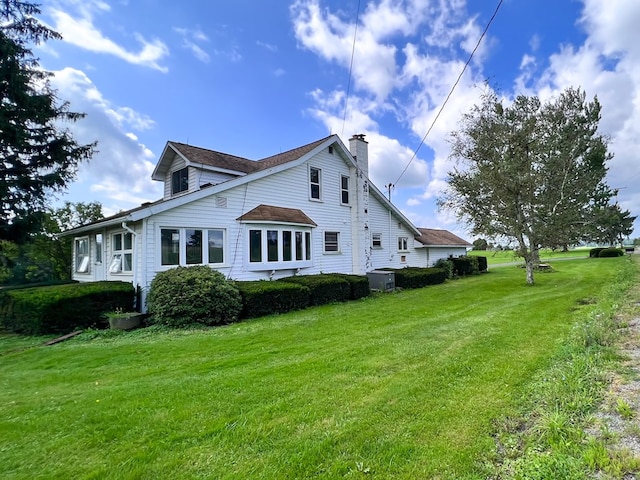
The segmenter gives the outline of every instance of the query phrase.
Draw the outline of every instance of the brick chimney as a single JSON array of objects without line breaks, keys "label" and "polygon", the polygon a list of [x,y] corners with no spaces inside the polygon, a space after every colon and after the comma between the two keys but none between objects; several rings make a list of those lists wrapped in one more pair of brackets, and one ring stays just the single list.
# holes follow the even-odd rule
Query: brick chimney
[{"label": "brick chimney", "polygon": [[368,178],[368,143],[365,139],[365,134],[354,134],[349,141],[349,149],[351,154],[355,159],[358,166],[365,178]]}]

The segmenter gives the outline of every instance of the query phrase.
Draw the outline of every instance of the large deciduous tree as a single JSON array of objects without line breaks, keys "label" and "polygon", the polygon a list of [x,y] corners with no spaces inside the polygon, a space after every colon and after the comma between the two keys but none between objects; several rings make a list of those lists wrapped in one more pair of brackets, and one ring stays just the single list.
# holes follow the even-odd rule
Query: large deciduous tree
[{"label": "large deciduous tree", "polygon": [[42,70],[30,47],[48,40],[60,38],[59,34],[46,27],[34,17],[40,13],[39,6],[28,1],[14,0],[0,0],[0,239],[23,240],[30,229],[38,229],[37,222],[30,220],[32,216],[43,212],[52,193],[62,191],[75,177],[78,164],[92,155],[95,144],[79,145],[67,129],[61,127],[61,122],[78,120],[85,115],[70,111],[69,102],[60,102],[49,82],[51,73]]},{"label": "large deciduous tree", "polygon": [[64,206],[56,209],[50,208],[43,212],[40,223],[41,230],[30,235],[27,241],[20,243],[0,239],[0,284],[5,283],[19,284],[24,283],[62,281],[71,279],[72,266],[72,250],[73,238],[67,236],[59,237],[60,232],[103,219],[102,206],[99,202],[77,203],[65,202]]},{"label": "large deciduous tree", "polygon": [[459,129],[451,134],[451,156],[457,163],[448,176],[449,190],[439,201],[440,207],[453,209],[459,218],[469,223],[473,233],[512,240],[518,244],[517,254],[525,259],[527,283],[534,284],[534,271],[540,248],[574,244],[584,238],[596,218],[595,212],[607,206],[614,192],[605,184],[606,163],[612,157],[607,148],[608,139],[598,132],[601,107],[597,98],[586,102],[585,93],[579,89],[570,88],[544,104],[537,96],[518,96],[511,104],[505,105],[494,92],[485,93],[480,102],[461,118]]}]

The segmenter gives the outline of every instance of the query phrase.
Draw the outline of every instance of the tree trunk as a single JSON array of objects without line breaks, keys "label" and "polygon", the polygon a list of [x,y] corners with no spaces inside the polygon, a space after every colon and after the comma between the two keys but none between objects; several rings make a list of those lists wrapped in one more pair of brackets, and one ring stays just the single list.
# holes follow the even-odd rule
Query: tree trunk
[{"label": "tree trunk", "polygon": [[535,263],[533,259],[534,258],[530,258],[526,260],[526,280],[528,285],[534,285],[534,273]]}]

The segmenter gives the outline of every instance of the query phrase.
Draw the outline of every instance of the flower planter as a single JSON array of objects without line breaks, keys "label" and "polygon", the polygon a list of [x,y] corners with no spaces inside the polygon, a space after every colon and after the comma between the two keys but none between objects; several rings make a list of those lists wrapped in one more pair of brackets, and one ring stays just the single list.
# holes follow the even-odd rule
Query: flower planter
[{"label": "flower planter", "polygon": [[109,316],[109,324],[111,329],[130,330],[139,327],[145,314],[134,312],[130,313],[125,313],[114,315]]}]

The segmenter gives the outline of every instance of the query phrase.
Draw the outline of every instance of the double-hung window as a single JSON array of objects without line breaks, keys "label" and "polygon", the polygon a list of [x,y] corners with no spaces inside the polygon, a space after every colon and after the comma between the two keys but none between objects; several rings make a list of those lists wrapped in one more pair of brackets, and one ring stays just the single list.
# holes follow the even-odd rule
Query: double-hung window
[{"label": "double-hung window", "polygon": [[133,245],[133,236],[130,232],[114,233],[111,238],[112,250],[112,255],[109,270],[110,273],[132,273]]},{"label": "double-hung window", "polygon": [[188,168],[186,167],[172,173],[172,194],[174,195],[188,190],[189,186],[188,177]]},{"label": "double-hung window", "polygon": [[310,198],[314,200],[321,200],[322,191],[321,190],[321,184],[322,174],[321,169],[314,167],[309,167],[309,174]]},{"label": "double-hung window", "polygon": [[350,204],[349,203],[349,176],[341,175],[341,204],[346,205]]},{"label": "double-hung window", "polygon": [[373,233],[372,236],[372,248],[377,249],[381,249],[382,247],[382,234],[380,233]]},{"label": "double-hung window", "polygon": [[225,256],[225,231],[221,229],[170,228],[160,228],[160,265],[166,266],[212,264],[223,264]]},{"label": "double-hung window", "polygon": [[335,231],[325,231],[324,234],[324,253],[340,253],[340,233]]},{"label": "double-hung window", "polygon": [[402,236],[398,238],[398,251],[402,251],[403,252],[408,251],[408,237]]},{"label": "double-hung window", "polygon": [[90,258],[89,241],[89,237],[84,237],[75,239],[75,272],[80,273],[89,273],[89,262]]}]

